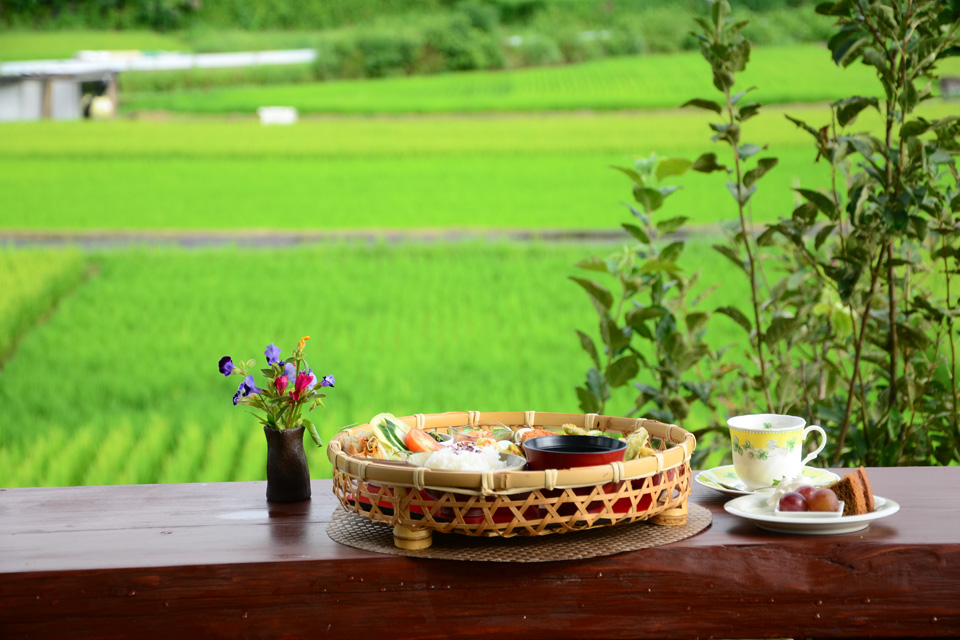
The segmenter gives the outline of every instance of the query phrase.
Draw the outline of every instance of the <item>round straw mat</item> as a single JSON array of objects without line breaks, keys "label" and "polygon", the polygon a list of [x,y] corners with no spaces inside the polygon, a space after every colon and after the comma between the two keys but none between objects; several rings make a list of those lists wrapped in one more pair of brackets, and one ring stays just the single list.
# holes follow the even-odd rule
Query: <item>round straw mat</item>
[{"label": "round straw mat", "polygon": [[569,534],[528,537],[520,536],[508,538],[492,537],[475,537],[458,534],[434,533],[432,546],[426,549],[412,551],[395,548],[391,527],[379,524],[347,511],[338,505],[327,527],[327,533],[334,541],[351,547],[378,553],[437,559],[496,562],[542,562],[591,558],[663,545],[688,538],[707,528],[712,522],[710,511],[703,507],[688,503],[687,524],[679,526],[661,526],[642,522],[575,532]]}]

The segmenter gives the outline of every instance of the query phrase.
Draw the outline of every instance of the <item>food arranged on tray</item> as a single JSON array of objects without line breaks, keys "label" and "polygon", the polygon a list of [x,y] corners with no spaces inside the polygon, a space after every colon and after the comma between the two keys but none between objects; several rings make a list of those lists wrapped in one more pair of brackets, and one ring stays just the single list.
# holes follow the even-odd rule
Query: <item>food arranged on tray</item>
[{"label": "food arranged on tray", "polygon": [[328,455],[334,467],[334,491],[344,508],[375,521],[394,526],[398,544],[416,542],[410,535],[438,531],[480,536],[536,536],[646,520],[656,524],[671,525],[684,524],[691,479],[689,461],[695,447],[695,438],[679,427],[650,420],[581,414],[524,412],[459,412],[401,417],[380,413],[367,424],[346,429],[329,444]]},{"label": "food arranged on tray", "polygon": [[[496,471],[505,469],[505,464],[496,454],[502,452],[528,458],[526,443],[536,438],[558,438],[551,441],[542,441],[534,456],[547,449],[552,453],[586,454],[609,448],[615,455],[597,464],[620,460],[631,460],[655,454],[648,431],[640,425],[630,434],[605,434],[597,429],[588,430],[569,423],[563,424],[556,430],[515,425],[475,426],[466,425],[450,427],[448,433],[429,431],[407,424],[387,412],[375,416],[364,428],[346,433],[341,439],[343,450],[353,455],[378,459],[406,461],[417,466],[441,470]],[[412,454],[431,452],[435,455],[417,457],[410,461]],[[568,463],[554,468],[588,465]],[[615,441],[618,445],[606,444],[603,440]],[[565,438],[561,436],[577,436],[582,439]],[[582,438],[595,438],[591,442]]]}]

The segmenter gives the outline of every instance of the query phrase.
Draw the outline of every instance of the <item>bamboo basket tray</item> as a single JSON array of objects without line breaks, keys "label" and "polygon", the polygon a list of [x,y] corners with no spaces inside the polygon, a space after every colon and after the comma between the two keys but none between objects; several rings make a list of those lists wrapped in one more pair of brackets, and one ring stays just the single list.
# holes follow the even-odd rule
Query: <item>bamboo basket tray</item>
[{"label": "bamboo basket tray", "polygon": [[402,548],[419,549],[429,547],[432,531],[477,536],[538,536],[648,520],[661,526],[686,524],[686,503],[691,490],[690,458],[695,448],[695,437],[680,427],[650,420],[585,414],[471,411],[401,417],[399,421],[431,431],[447,432],[453,426],[522,426],[556,429],[565,424],[612,433],[628,434],[643,426],[653,441],[659,440],[659,449],[654,455],[623,462],[562,470],[479,472],[428,470],[402,462],[369,458],[344,452],[341,440],[346,435],[371,428],[367,423],[347,430],[330,442],[326,451],[333,466],[333,491],[345,509],[394,528],[395,543]]}]

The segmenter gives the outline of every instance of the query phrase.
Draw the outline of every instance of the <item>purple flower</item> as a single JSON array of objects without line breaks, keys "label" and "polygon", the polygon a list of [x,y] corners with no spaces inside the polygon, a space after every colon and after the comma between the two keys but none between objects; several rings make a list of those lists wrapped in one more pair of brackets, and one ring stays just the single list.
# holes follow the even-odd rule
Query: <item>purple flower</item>
[{"label": "purple flower", "polygon": [[240,397],[245,397],[250,395],[263,393],[263,390],[257,387],[252,375],[248,375],[240,384],[237,392],[233,397],[233,404],[238,405]]},{"label": "purple flower", "polygon": [[235,367],[230,356],[225,356],[219,360],[219,372],[225,376],[230,376]]},{"label": "purple flower", "polygon": [[267,364],[272,365],[278,363],[281,350],[273,344],[270,344],[265,350],[265,355],[267,360]]},{"label": "purple flower", "polygon": [[287,377],[289,381],[290,380],[295,380],[296,376],[296,368],[294,364],[281,361],[280,363],[284,368],[283,375]]},{"label": "purple flower", "polygon": [[326,376],[321,380],[320,385],[322,387],[333,387],[335,383],[335,378],[333,374],[331,374]]}]

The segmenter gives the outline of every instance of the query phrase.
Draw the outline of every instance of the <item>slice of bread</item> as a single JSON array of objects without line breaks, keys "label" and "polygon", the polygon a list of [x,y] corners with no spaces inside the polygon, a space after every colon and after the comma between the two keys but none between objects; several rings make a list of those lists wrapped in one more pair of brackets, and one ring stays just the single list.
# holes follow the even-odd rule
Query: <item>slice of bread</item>
[{"label": "slice of bread", "polygon": [[875,503],[871,486],[864,467],[859,468],[846,475],[839,481],[827,487],[835,493],[840,501],[844,502],[844,516],[853,515],[860,515],[873,512],[875,508]]}]

